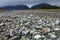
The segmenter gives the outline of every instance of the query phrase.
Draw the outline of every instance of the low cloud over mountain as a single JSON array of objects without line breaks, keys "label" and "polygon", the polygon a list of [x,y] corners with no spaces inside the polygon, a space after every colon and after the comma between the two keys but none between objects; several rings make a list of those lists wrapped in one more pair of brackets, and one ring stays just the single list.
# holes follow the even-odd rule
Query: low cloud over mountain
[{"label": "low cloud over mountain", "polygon": [[48,3],[48,4],[60,6],[60,0],[0,0],[0,7],[4,6],[8,6],[9,4],[9,6],[14,5],[26,5],[30,7],[37,4],[44,3]]}]

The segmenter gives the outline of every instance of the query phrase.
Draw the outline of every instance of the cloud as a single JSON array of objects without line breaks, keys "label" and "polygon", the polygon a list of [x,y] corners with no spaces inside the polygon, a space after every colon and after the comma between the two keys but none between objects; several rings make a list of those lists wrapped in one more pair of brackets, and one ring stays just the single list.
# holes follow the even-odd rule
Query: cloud
[{"label": "cloud", "polygon": [[22,4],[29,6],[30,7],[37,4],[42,3],[48,3],[53,5],[57,5],[60,6],[60,0],[0,0],[0,7],[10,5],[24,5]]}]

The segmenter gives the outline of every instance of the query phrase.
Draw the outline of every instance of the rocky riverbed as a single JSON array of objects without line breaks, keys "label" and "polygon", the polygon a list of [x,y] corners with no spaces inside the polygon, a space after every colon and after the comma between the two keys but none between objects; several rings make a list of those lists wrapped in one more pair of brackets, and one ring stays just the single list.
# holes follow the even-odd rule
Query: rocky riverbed
[{"label": "rocky riverbed", "polygon": [[[58,17],[42,16],[42,17],[35,15],[31,14],[27,14],[21,15],[22,14],[17,15],[13,13],[9,14],[4,14],[6,15],[1,14],[0,19],[0,40],[60,40],[60,18]],[[24,12],[23,11],[23,13],[24,13]]]}]

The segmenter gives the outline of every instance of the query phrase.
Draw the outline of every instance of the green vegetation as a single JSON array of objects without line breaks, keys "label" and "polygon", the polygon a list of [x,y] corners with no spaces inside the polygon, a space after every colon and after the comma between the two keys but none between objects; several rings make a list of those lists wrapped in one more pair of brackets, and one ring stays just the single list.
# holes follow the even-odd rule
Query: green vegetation
[{"label": "green vegetation", "polygon": [[60,7],[54,6],[47,6],[45,7],[40,8],[42,9],[60,9]]}]

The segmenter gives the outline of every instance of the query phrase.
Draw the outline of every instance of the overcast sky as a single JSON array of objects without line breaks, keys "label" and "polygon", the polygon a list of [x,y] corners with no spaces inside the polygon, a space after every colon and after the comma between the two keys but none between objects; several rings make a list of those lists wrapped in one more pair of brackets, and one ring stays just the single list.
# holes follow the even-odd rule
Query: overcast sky
[{"label": "overcast sky", "polygon": [[30,7],[37,4],[42,3],[48,3],[52,5],[55,5],[60,6],[60,0],[0,0],[0,7],[10,5],[20,5],[24,4]]}]

